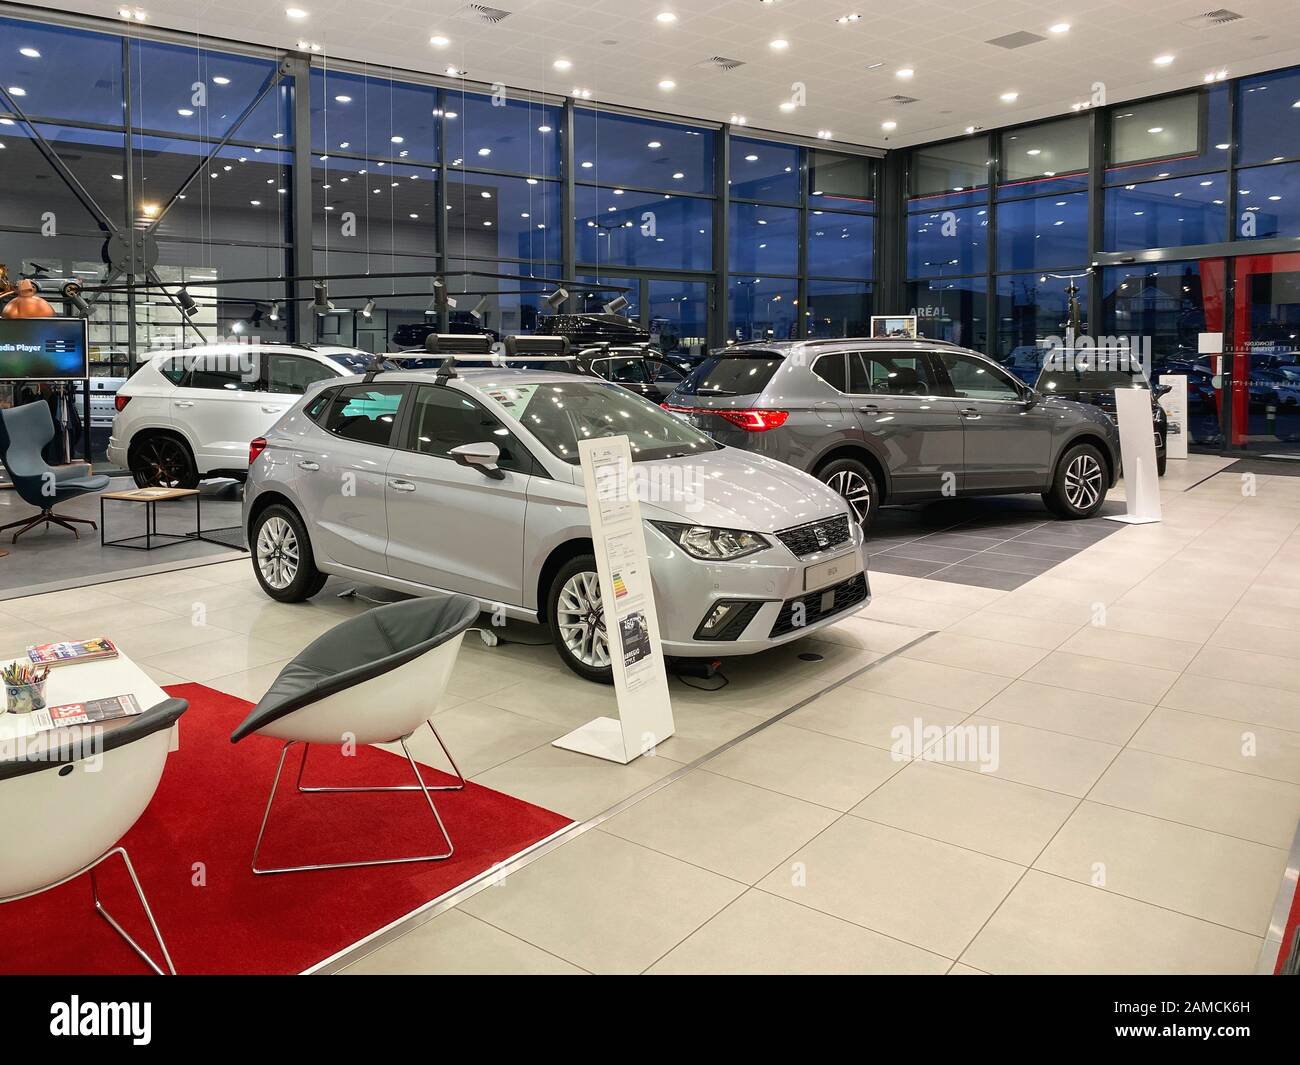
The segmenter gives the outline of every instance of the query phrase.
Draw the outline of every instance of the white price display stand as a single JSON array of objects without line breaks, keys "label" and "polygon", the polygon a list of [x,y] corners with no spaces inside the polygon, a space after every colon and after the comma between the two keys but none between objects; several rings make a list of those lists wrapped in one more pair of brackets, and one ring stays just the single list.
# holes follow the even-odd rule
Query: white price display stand
[{"label": "white price display stand", "polygon": [[632,482],[633,468],[628,438],[620,437],[578,441],[585,486],[619,717],[600,717],[554,741],[553,745],[626,765],[673,735],[675,728],[656,613],[640,505]]},{"label": "white price display stand", "polygon": [[1156,458],[1150,394],[1145,388],[1117,388],[1115,392],[1127,505],[1125,514],[1108,516],[1108,520],[1132,524],[1154,523],[1161,521],[1161,506]]},{"label": "white price display stand", "polygon": [[1158,399],[1166,414],[1168,427],[1166,438],[1166,455],[1168,459],[1179,459],[1184,460],[1188,458],[1188,433],[1187,410],[1188,378],[1184,375],[1162,375],[1159,380],[1160,384],[1168,385],[1171,390]]}]

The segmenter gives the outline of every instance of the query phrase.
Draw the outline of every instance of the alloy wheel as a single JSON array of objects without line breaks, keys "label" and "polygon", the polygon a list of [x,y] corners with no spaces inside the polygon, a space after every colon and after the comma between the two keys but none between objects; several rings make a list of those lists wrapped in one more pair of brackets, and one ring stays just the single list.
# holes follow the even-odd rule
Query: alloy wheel
[{"label": "alloy wheel", "polygon": [[286,589],[296,577],[299,566],[299,546],[293,527],[284,519],[274,515],[263,524],[258,534],[256,547],[257,563],[261,575],[268,585],[279,592]]},{"label": "alloy wheel", "polygon": [[848,502],[860,524],[865,522],[869,517],[871,504],[871,489],[865,478],[850,470],[842,470],[834,473],[827,479],[826,484]]},{"label": "alloy wheel", "polygon": [[555,622],[570,654],[583,665],[594,668],[608,667],[611,661],[598,575],[594,572],[584,571],[573,575],[564,585],[558,597]]},{"label": "alloy wheel", "polygon": [[189,459],[184,447],[177,441],[168,437],[154,437],[139,445],[137,469],[147,480],[148,486],[179,487],[189,471]]},{"label": "alloy wheel", "polygon": [[1102,471],[1099,463],[1093,455],[1085,453],[1079,455],[1071,461],[1066,471],[1065,484],[1065,496],[1071,506],[1080,511],[1086,511],[1096,504],[1101,495],[1102,481]]}]

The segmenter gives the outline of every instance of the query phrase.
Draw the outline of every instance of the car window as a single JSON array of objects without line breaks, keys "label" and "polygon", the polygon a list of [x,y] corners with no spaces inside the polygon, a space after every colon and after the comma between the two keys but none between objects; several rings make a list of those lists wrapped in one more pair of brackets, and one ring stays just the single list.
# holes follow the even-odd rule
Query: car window
[{"label": "car window", "polygon": [[631,383],[638,384],[647,382],[647,374],[642,358],[611,358],[595,360],[592,365],[597,375],[607,380],[626,384]]},{"label": "car window", "polygon": [[452,449],[465,444],[489,441],[497,444],[501,451],[499,465],[502,469],[526,472],[532,467],[526,452],[513,435],[494,416],[473,400],[450,388],[422,385],[417,391],[412,411],[411,446],[417,452],[446,458]]},{"label": "car window", "polygon": [[732,351],[708,356],[677,389],[680,394],[687,395],[728,397],[759,394],[765,389],[783,360],[783,356],[777,352],[748,350]]},{"label": "car window", "polygon": [[645,362],[646,369],[651,381],[658,383],[678,383],[684,380],[686,375],[679,369],[666,361],[655,359],[650,359]]},{"label": "car window", "polygon": [[326,430],[346,439],[383,446],[389,445],[397,414],[405,395],[405,389],[399,385],[360,384],[341,388],[331,393],[328,408],[324,411],[321,423]]},{"label": "car window", "polygon": [[266,371],[267,390],[272,393],[302,395],[312,383],[338,376],[328,366],[302,356],[273,353],[264,353]]},{"label": "car window", "polygon": [[844,353],[836,353],[822,356],[816,360],[812,367],[814,373],[840,392],[846,392],[846,381],[845,358]]},{"label": "car window", "polygon": [[187,374],[188,368],[186,360],[180,356],[165,361],[160,365],[159,370],[162,375],[173,384],[179,386]]},{"label": "car window", "polygon": [[947,371],[956,396],[960,398],[1002,400],[1015,400],[1020,398],[1020,392],[1010,380],[990,364],[970,356],[952,352],[939,352]]},{"label": "car window", "polygon": [[917,353],[855,352],[849,354],[849,393],[858,394],[932,396],[939,391],[932,377],[929,363],[924,356]]},{"label": "car window", "polygon": [[246,352],[200,354],[192,358],[189,375],[183,386],[189,388],[235,392],[250,392],[256,390],[258,378],[258,367],[257,356],[251,350]]}]

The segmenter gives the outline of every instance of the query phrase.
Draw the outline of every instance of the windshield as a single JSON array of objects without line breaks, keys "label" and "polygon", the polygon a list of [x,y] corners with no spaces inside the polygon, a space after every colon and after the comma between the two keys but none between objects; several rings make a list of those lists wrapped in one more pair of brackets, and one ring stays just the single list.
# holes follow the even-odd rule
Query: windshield
[{"label": "windshield", "polygon": [[351,373],[364,373],[369,370],[372,358],[369,353],[358,351],[333,351],[323,353],[332,361],[342,366]]},{"label": "windshield", "polygon": [[1036,387],[1038,391],[1048,394],[1062,394],[1083,391],[1108,391],[1118,388],[1149,388],[1149,383],[1139,369],[1129,372],[1118,370],[1062,370],[1043,372],[1039,377]]},{"label": "windshield", "polygon": [[780,353],[771,351],[743,350],[708,356],[677,389],[679,394],[723,397],[760,394],[774,375],[782,360]]},{"label": "windshield", "polygon": [[528,429],[553,455],[571,464],[579,465],[578,440],[628,436],[634,462],[670,458],[719,450],[719,446],[704,435],[637,394],[615,385],[574,382],[485,387],[484,392],[503,407],[507,415]]}]

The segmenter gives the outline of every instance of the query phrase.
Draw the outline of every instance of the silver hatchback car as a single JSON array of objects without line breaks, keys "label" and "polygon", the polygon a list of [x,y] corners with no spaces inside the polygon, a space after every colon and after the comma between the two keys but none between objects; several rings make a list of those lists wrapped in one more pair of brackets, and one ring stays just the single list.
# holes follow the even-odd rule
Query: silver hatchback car
[{"label": "silver hatchback car", "polygon": [[511,617],[550,623],[558,653],[569,667],[588,679],[609,682],[612,674],[577,445],[578,440],[625,434],[631,442],[665,654],[685,658],[752,654],[812,632],[870,601],[861,530],[842,498],[813,477],[775,460],[720,445],[651,402],[617,385],[566,373],[481,367],[442,372],[410,370],[339,379],[309,392],[252,446],[243,511],[257,579],[269,597],[296,602],[317,593],[330,573],[416,595],[440,590],[468,594]]}]

